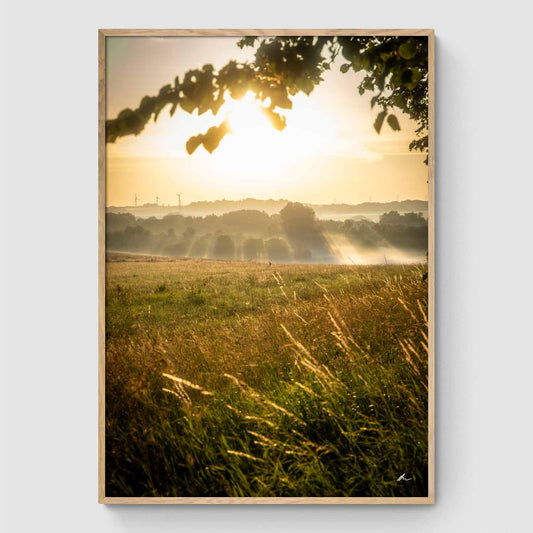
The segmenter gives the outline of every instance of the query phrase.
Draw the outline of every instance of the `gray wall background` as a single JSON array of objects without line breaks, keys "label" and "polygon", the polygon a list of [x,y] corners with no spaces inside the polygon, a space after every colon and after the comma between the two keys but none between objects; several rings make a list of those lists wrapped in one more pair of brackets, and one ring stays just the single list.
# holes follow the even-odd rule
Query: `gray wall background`
[{"label": "gray wall background", "polygon": [[[175,0],[5,1],[3,11],[3,319],[3,513],[6,532],[65,532],[270,531],[461,532],[523,531],[530,520],[527,505],[531,500],[531,372],[532,368],[531,195],[531,42],[527,4],[514,0],[499,3],[413,0],[290,2],[284,0],[179,2]],[[101,27],[396,28],[432,27],[436,29],[437,87],[437,502],[436,506],[276,506],[176,506],[106,507],[97,505],[97,31]],[[41,221],[37,235],[33,234],[36,219]],[[66,218],[77,222],[64,227]]]}]

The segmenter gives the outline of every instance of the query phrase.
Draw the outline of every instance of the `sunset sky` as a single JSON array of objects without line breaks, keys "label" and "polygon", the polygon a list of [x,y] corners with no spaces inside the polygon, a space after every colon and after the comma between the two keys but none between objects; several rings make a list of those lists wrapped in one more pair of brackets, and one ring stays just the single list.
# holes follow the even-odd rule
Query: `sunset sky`
[{"label": "sunset sky", "polygon": [[[301,93],[293,98],[293,109],[287,112],[287,127],[281,132],[274,129],[257,109],[251,93],[241,102],[229,101],[214,118],[210,112],[199,117],[180,110],[171,119],[166,108],[156,123],[150,122],[138,137],[129,136],[107,145],[107,205],[133,205],[136,193],[142,203],[153,203],[157,194],[160,204],[177,204],[176,193],[182,193],[183,204],[201,200],[256,198],[281,198],[312,203],[353,203],[410,199],[427,199],[427,167],[423,162],[425,156],[408,150],[409,143],[414,137],[414,126],[406,116],[398,116],[402,130],[394,133],[386,124],[379,136],[372,126],[378,111],[370,109],[370,96],[358,94],[357,87],[362,75],[351,72],[342,75],[338,70],[343,61],[339,59],[322,83],[308,97]],[[252,58],[252,48],[241,50],[235,45],[238,39],[225,37],[108,37],[106,50],[107,102],[107,118],[114,118],[125,107],[136,108],[143,96],[157,94],[159,89],[190,69],[211,63],[218,69],[232,59],[243,61]],[[201,147],[192,155],[186,154],[185,145],[188,138],[222,122],[227,113],[231,113],[230,121],[234,133],[225,137],[212,155]]]}]

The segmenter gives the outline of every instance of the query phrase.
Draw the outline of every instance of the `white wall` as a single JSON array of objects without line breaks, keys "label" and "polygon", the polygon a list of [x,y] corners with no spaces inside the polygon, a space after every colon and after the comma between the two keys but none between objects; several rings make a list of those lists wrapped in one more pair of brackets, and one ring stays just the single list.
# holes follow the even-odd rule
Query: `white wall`
[{"label": "white wall", "polygon": [[[531,344],[531,202],[531,48],[526,3],[512,0],[499,4],[450,0],[440,2],[383,0],[370,1],[289,2],[141,0],[35,1],[6,0],[4,10],[4,182],[3,186],[4,270],[4,508],[6,532],[29,532],[290,531],[463,532],[522,531],[530,521],[526,507],[531,498],[531,416],[528,408],[533,351]],[[258,507],[218,506],[104,507],[97,504],[97,32],[98,27],[264,27],[373,28],[434,27],[437,37],[437,220],[438,227],[437,504],[432,507]]]}]

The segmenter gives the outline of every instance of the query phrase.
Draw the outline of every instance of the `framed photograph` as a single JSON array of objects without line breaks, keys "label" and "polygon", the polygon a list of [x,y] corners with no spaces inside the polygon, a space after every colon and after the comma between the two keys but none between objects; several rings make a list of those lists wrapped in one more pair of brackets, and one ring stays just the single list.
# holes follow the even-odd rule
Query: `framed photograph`
[{"label": "framed photograph", "polygon": [[434,30],[127,30],[99,31],[99,499],[100,503],[431,504],[434,499]]}]

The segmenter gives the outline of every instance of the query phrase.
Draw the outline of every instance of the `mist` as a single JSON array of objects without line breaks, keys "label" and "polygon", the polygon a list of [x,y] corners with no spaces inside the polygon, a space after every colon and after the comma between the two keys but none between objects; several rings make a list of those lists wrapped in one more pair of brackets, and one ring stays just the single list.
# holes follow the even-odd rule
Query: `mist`
[{"label": "mist", "polygon": [[186,216],[182,214],[168,214],[162,217],[138,217],[131,213],[107,212],[106,217],[106,248],[108,252],[123,252],[180,258],[212,259],[231,261],[251,261],[269,263],[356,264],[360,265],[381,264],[413,264],[426,262],[428,239],[427,220],[421,212],[401,213],[394,211],[374,213],[372,218],[358,215],[330,218],[318,218],[313,207],[296,202],[286,201],[276,214],[254,209],[243,209],[215,215],[197,216]]}]

